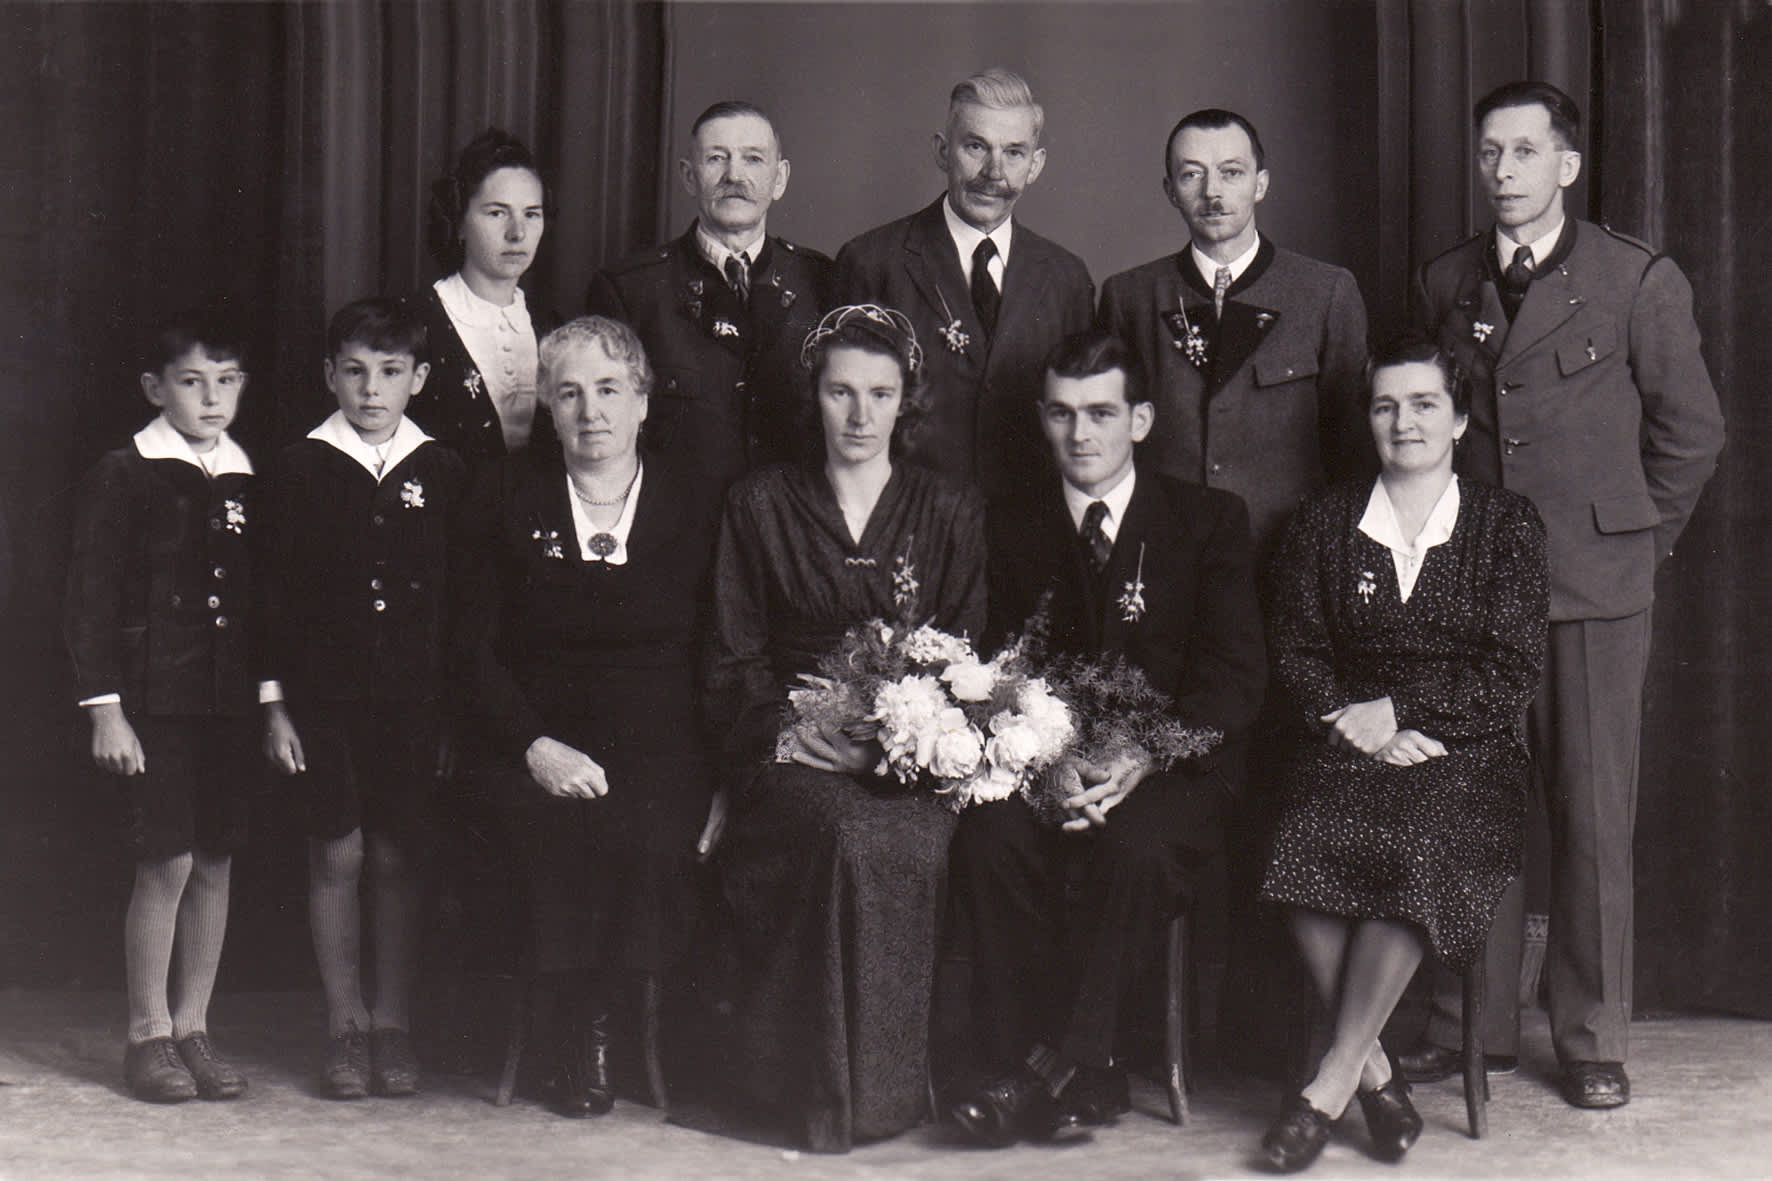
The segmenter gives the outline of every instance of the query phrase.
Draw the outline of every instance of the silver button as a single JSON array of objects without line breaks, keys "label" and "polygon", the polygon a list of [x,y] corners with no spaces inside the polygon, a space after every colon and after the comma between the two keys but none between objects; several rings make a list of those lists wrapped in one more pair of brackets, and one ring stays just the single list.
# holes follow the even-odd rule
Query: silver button
[{"label": "silver button", "polygon": [[226,629],[229,625],[228,616],[216,616],[215,625],[218,629]]},{"label": "silver button", "polygon": [[372,590],[376,591],[380,591],[383,585],[382,580],[378,577],[372,579],[370,585]]},{"label": "silver button", "polygon": [[221,607],[221,600],[219,596],[212,596],[208,597],[207,604],[211,610]]},{"label": "silver button", "polygon": [[386,604],[384,600],[380,599],[375,599],[372,604],[373,609],[377,612],[384,612],[386,608]]},{"label": "silver button", "polygon": [[215,566],[212,572],[214,579],[221,580],[226,577],[226,571],[224,567],[220,566]]}]

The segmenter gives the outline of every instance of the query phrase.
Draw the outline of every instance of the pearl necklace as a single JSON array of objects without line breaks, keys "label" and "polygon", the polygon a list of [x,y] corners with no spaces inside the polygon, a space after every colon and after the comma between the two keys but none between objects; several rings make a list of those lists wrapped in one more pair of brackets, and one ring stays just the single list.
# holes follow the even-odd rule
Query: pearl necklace
[{"label": "pearl necklace", "polygon": [[[625,504],[639,478],[641,465],[636,461],[635,472],[620,496],[610,500],[596,500],[585,494],[576,481],[569,473],[569,485],[575,497],[587,507],[608,507]],[[587,543],[592,553],[600,558],[607,558],[617,550],[619,544],[613,533],[606,530],[594,533]]]}]

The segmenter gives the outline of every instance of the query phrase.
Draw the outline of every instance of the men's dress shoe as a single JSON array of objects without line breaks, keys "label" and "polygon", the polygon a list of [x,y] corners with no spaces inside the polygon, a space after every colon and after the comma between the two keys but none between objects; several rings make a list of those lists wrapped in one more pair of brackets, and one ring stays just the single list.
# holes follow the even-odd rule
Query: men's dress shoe
[{"label": "men's dress shoe", "polygon": [[371,1070],[371,1088],[375,1094],[387,1097],[404,1097],[418,1093],[420,1069],[407,1031],[400,1029],[380,1029],[370,1032],[369,1039]]},{"label": "men's dress shoe", "polygon": [[1562,1078],[1562,1093],[1567,1102],[1578,1108],[1595,1109],[1615,1108],[1625,1105],[1630,1100],[1630,1083],[1622,1063],[1610,1062],[1576,1061],[1565,1068]]},{"label": "men's dress shoe", "polygon": [[1119,1067],[1099,1068],[1083,1067],[1078,1069],[1061,1094],[1060,1102],[1063,1109],[1075,1115],[1081,1124],[1088,1127],[1105,1125],[1131,1110],[1128,1072]]},{"label": "men's dress shoe", "polygon": [[170,1037],[157,1037],[127,1046],[124,1065],[125,1080],[131,1092],[137,1099],[158,1103],[176,1103],[196,1098],[199,1093],[198,1086]]},{"label": "men's dress shoe", "polygon": [[331,1040],[322,1071],[322,1081],[328,1096],[339,1099],[358,1099],[368,1096],[371,1078],[370,1052],[367,1035],[353,1028]]},{"label": "men's dress shoe", "polygon": [[1374,1158],[1382,1161],[1397,1162],[1418,1139],[1423,1129],[1423,1121],[1409,1099],[1410,1085],[1398,1072],[1394,1060],[1392,1078],[1384,1085],[1374,1090],[1361,1090],[1356,1093],[1365,1118]]},{"label": "men's dress shoe", "polygon": [[205,1032],[197,1032],[177,1041],[177,1047],[180,1057],[194,1079],[199,1096],[207,1100],[223,1100],[236,1098],[248,1089],[247,1079],[240,1071],[216,1055]]},{"label": "men's dress shoe", "polygon": [[[1462,1073],[1463,1067],[1462,1051],[1443,1047],[1424,1041],[1414,1049],[1397,1056],[1396,1063],[1404,1079],[1413,1083],[1428,1083],[1437,1082]],[[1517,1068],[1517,1055],[1484,1054],[1486,1072],[1490,1074],[1512,1074]]]},{"label": "men's dress shoe", "polygon": [[1049,1093],[1044,1081],[1030,1069],[1023,1067],[1012,1074],[1001,1077],[970,1098],[957,1104],[952,1110],[953,1119],[974,1140],[989,1147],[1000,1148],[1011,1146],[1020,1139],[1039,1140],[1063,1139],[1080,1133],[1084,1126],[1077,1114],[1067,1109]]},{"label": "men's dress shoe", "polygon": [[1290,1173],[1305,1169],[1319,1157],[1330,1137],[1333,1121],[1330,1116],[1314,1108],[1301,1093],[1289,1098],[1279,1117],[1263,1136],[1262,1147],[1266,1161],[1276,1171]]},{"label": "men's dress shoe", "polygon": [[608,1113],[613,1107],[614,1095],[609,1076],[608,1050],[609,1046],[608,1019],[607,1014],[597,1014],[569,1039],[556,1104],[557,1113],[570,1118],[588,1118]]}]

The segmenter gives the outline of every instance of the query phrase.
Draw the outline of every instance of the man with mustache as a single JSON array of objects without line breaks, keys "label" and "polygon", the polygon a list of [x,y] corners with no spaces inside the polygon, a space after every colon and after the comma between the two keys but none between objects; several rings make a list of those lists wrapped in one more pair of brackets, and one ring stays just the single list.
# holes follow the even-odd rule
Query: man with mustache
[{"label": "man with mustache", "polygon": [[881,303],[908,315],[925,347],[929,413],[919,432],[907,441],[907,458],[1000,495],[1026,490],[1043,469],[1042,441],[1026,408],[1040,393],[1044,356],[1063,337],[1092,324],[1094,289],[1082,260],[1013,220],[1014,206],[1044,168],[1043,112],[1023,78],[997,67],[963,80],[952,89],[945,128],[932,137],[936,162],[947,178],[947,192],[923,210],[858,236],[840,250],[835,268],[834,303]]},{"label": "man with mustache", "polygon": [[[1674,262],[1642,242],[1566,215],[1565,191],[1581,173],[1580,111],[1565,93],[1543,82],[1514,82],[1492,91],[1474,107],[1477,175],[1496,224],[1425,265],[1415,292],[1413,320],[1473,382],[1471,413],[1459,474],[1523,493],[1534,501],[1547,527],[1551,577],[1550,640],[1543,685],[1526,721],[1551,828],[1551,902],[1546,960],[1551,1028],[1565,1100],[1579,1108],[1612,1108],[1630,1099],[1625,1061],[1631,1012],[1632,850],[1641,715],[1655,571],[1684,528],[1723,444],[1723,417],[1700,350],[1690,284]],[[1490,1069],[1515,1050],[1522,914],[1517,882],[1494,923],[1487,974],[1492,1024],[1485,1037]],[[1441,973],[1425,1045],[1400,1060],[1406,1078],[1435,1080],[1460,1070],[1458,984]]]},{"label": "man with mustache", "polygon": [[767,233],[768,210],[785,193],[791,169],[769,116],[749,102],[723,101],[710,106],[692,124],[689,151],[678,163],[685,189],[698,201],[698,219],[681,238],[629,258],[595,275],[588,294],[588,311],[627,322],[640,337],[657,376],[643,442],[649,451],[673,453],[722,489],[745,470],[773,461],[797,457],[806,440],[801,413],[805,380],[797,365],[801,341],[819,321],[831,261],[824,255]]},{"label": "man with mustache", "polygon": [[1270,183],[1261,140],[1253,124],[1233,111],[1206,109],[1187,114],[1173,129],[1166,144],[1163,192],[1187,222],[1191,242],[1184,250],[1111,277],[1102,288],[1101,323],[1137,350],[1150,379],[1157,412],[1153,431],[1141,447],[1141,459],[1153,469],[1186,481],[1236,492],[1248,505],[1258,555],[1264,555],[1299,498],[1357,465],[1371,446],[1360,409],[1366,346],[1366,309],[1350,272],[1278,247],[1258,232],[1255,215]]}]

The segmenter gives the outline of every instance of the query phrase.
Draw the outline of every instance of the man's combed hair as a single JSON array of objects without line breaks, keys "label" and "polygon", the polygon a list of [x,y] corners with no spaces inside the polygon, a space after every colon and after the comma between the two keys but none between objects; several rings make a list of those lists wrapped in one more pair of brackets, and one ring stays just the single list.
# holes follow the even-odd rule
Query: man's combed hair
[{"label": "man's combed hair", "polygon": [[753,116],[760,119],[768,125],[776,142],[778,154],[783,154],[781,134],[773,119],[765,110],[750,102],[742,100],[723,100],[714,103],[697,116],[690,128],[691,139],[698,135],[703,126],[718,119],[745,116]]},{"label": "man's combed hair", "polygon": [[635,332],[623,322],[602,316],[589,315],[579,317],[548,333],[538,344],[538,393],[543,400],[551,403],[554,372],[566,352],[595,344],[602,348],[607,356],[628,366],[636,391],[642,395],[649,395],[656,379],[643,345]]},{"label": "man's combed hair", "polygon": [[1452,357],[1443,351],[1434,340],[1415,332],[1405,331],[1381,341],[1371,354],[1366,367],[1364,386],[1364,401],[1369,409],[1374,378],[1378,370],[1413,363],[1430,364],[1439,371],[1456,413],[1469,414],[1471,400],[1471,384],[1468,376]]},{"label": "man's combed hair", "polygon": [[1580,110],[1572,98],[1556,86],[1540,81],[1515,81],[1498,87],[1479,99],[1473,109],[1473,128],[1480,129],[1487,116],[1496,110],[1536,105],[1542,105],[1549,115],[1552,131],[1561,141],[1564,150],[1581,151],[1582,119]]},{"label": "man's combed hair", "polygon": [[1118,370],[1123,374],[1127,405],[1150,401],[1142,366],[1136,353],[1119,337],[1106,329],[1092,328],[1064,337],[1047,355],[1043,372],[1067,379],[1085,379]]},{"label": "man's combed hair", "polygon": [[352,302],[339,309],[330,320],[327,335],[327,356],[335,359],[347,344],[358,344],[380,353],[409,355],[418,363],[429,363],[428,331],[416,308],[406,302],[382,297],[369,297]]},{"label": "man's combed hair", "polygon": [[949,115],[950,125],[957,110],[964,105],[976,105],[999,110],[1029,109],[1033,117],[1033,138],[1037,144],[1043,135],[1044,115],[1042,106],[1036,102],[1028,84],[1020,75],[1001,67],[993,67],[965,79],[954,86],[950,94]]},{"label": "man's combed hair", "polygon": [[1253,123],[1245,117],[1235,112],[1219,108],[1205,108],[1189,113],[1176,123],[1165,143],[1163,167],[1167,175],[1171,151],[1175,141],[1182,132],[1189,129],[1208,130],[1220,130],[1234,126],[1242,129],[1249,138],[1254,156],[1254,163],[1257,170],[1265,169],[1265,150],[1258,132]]},{"label": "man's combed hair", "polygon": [[183,310],[150,331],[143,340],[141,352],[143,365],[148,370],[158,372],[199,346],[212,361],[232,360],[243,370],[248,363],[248,337],[240,318],[222,303],[213,303]]}]

